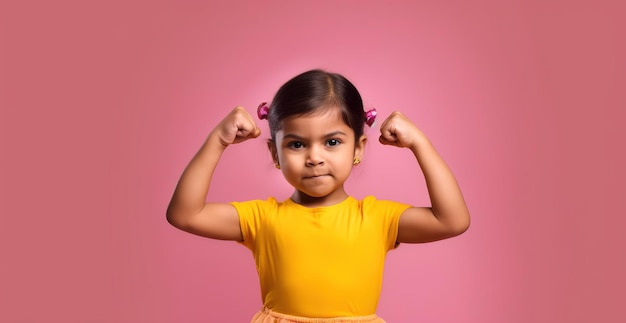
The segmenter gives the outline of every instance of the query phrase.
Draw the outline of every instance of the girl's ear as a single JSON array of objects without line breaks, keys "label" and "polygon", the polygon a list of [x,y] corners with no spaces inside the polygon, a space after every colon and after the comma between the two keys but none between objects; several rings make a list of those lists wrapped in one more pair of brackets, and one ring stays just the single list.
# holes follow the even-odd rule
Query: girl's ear
[{"label": "girl's ear", "polygon": [[269,139],[267,141],[267,145],[270,152],[272,156],[273,161],[275,164],[279,164],[278,156],[276,146],[273,140]]},{"label": "girl's ear", "polygon": [[355,146],[354,157],[357,158],[362,159],[365,146],[367,141],[367,137],[366,135],[362,135],[356,143]]}]

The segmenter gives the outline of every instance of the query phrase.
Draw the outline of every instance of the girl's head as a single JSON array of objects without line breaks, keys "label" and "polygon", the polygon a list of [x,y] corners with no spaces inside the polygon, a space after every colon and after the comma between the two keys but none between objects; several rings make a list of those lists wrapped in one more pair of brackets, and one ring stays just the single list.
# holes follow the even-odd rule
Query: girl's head
[{"label": "girl's head", "polygon": [[365,114],[361,97],[355,86],[342,75],[317,69],[308,71],[294,77],[280,87],[273,100],[269,109],[268,120],[272,140],[276,140],[275,133],[282,129],[282,121],[288,118],[298,116],[306,116],[323,112],[328,109],[334,108],[338,109],[344,122],[354,131],[355,141],[363,135],[365,119]]},{"label": "girl's head", "polygon": [[329,205],[343,200],[347,195],[343,187],[354,165],[360,164],[366,137],[363,133],[366,118],[361,97],[354,85],[341,75],[318,70],[311,70],[292,78],[279,89],[269,109],[260,105],[259,116],[263,117],[267,113],[271,135],[268,145],[275,163],[281,170],[285,178],[295,189],[292,199],[297,203],[314,205]]}]

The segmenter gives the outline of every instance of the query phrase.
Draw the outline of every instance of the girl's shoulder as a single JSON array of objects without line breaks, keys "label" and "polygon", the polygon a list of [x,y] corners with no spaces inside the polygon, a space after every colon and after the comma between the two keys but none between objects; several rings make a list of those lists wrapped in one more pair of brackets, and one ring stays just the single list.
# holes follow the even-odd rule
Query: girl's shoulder
[{"label": "girl's shoulder", "polygon": [[232,204],[236,207],[241,206],[254,206],[254,205],[267,207],[276,206],[285,202],[280,202],[274,197],[271,196],[265,199],[257,199],[242,201],[232,201],[228,204]]},{"label": "girl's shoulder", "polygon": [[240,217],[240,218],[248,216],[257,215],[261,215],[271,213],[275,213],[279,207],[281,203],[277,201],[277,199],[273,197],[269,197],[265,200],[259,199],[243,201],[233,201],[228,203],[235,207]]},{"label": "girl's shoulder", "polygon": [[380,199],[370,195],[365,197],[361,200],[359,200],[359,205],[360,203],[361,208],[366,209],[383,210],[387,209],[392,210],[400,209],[403,210],[407,208],[411,207],[411,205],[405,203],[392,200]]}]

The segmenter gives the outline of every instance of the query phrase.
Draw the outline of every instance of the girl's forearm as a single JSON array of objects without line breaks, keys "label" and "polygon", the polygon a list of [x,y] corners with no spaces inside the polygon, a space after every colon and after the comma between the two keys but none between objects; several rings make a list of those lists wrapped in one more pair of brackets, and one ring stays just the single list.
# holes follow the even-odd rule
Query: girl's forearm
[{"label": "girl's forearm", "polygon": [[177,185],[167,210],[167,218],[170,223],[174,224],[179,223],[199,212],[204,207],[209,189],[212,177],[221,156],[226,147],[221,143],[217,137],[211,134],[204,143],[185,169]]},{"label": "girl's forearm", "polygon": [[465,231],[469,225],[470,220],[469,213],[460,188],[451,170],[429,141],[426,139],[421,143],[411,148],[424,175],[432,206],[432,211],[435,216],[440,222],[454,231]]}]

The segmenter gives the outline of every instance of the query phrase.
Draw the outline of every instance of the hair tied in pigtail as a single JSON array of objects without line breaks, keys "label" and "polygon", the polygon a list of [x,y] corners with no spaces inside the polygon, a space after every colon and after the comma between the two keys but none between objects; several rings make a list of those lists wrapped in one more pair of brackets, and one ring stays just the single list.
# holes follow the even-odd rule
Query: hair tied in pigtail
[{"label": "hair tied in pigtail", "polygon": [[372,108],[365,113],[365,123],[370,127],[371,127],[375,124],[377,113],[376,109],[374,108]]},{"label": "hair tied in pigtail", "polygon": [[258,118],[262,120],[264,119],[268,119],[269,109],[267,102],[263,102],[258,106],[257,110],[257,114]]}]

